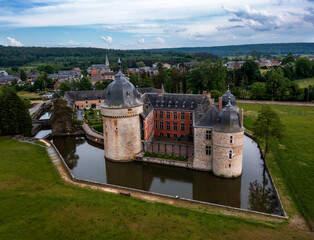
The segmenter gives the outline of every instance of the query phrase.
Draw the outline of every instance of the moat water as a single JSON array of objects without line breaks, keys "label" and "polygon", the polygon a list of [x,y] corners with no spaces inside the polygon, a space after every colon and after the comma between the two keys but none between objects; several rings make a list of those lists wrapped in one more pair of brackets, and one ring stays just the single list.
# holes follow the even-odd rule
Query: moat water
[{"label": "moat water", "polygon": [[212,173],[188,169],[141,162],[118,163],[105,160],[103,147],[88,140],[84,137],[80,136],[72,136],[68,137],[56,137],[52,140],[76,178],[105,183],[159,193],[207,202],[279,215],[281,214],[280,205],[275,196],[274,190],[270,182],[268,173],[265,169],[257,144],[253,140],[246,136],[244,140],[243,155],[243,172],[242,176],[234,179],[224,179],[214,176]]}]

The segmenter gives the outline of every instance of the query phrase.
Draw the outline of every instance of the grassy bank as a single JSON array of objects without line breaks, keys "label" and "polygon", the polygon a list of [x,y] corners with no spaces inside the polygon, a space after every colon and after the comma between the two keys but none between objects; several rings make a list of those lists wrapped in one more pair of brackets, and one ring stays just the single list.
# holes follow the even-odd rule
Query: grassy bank
[{"label": "grassy bank", "polygon": [[214,239],[241,239],[245,237],[251,239],[277,239],[308,238],[311,233],[293,229],[283,224],[268,223],[266,224],[252,220],[247,220],[243,218],[219,215],[162,204],[149,202],[72,186],[64,183],[59,176],[47,155],[45,148],[25,143],[21,143],[7,138],[0,138],[0,239]]},{"label": "grassy bank", "polygon": [[[272,148],[272,152],[267,160],[269,164],[273,176],[284,180],[284,183],[297,206],[300,212],[313,223],[314,219],[314,179],[313,175],[314,169],[314,141],[313,137],[314,129],[314,107],[285,106],[271,105],[271,108],[275,110],[280,116],[282,121],[286,126],[286,130],[285,137],[278,143],[273,144]],[[244,125],[248,130],[252,130],[253,123],[257,116],[257,111],[263,106],[256,104],[239,104],[239,107],[244,107]]]},{"label": "grassy bank", "polygon": [[305,88],[309,86],[310,85],[314,86],[312,85],[314,85],[314,78],[308,78],[304,79],[296,80],[295,81],[299,86],[301,88]]}]

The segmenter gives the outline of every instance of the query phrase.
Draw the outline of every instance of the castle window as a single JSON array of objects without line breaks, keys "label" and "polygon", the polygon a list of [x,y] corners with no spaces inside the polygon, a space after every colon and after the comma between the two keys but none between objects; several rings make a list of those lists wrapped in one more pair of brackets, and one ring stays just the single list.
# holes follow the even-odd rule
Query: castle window
[{"label": "castle window", "polygon": [[158,121],[155,121],[155,129],[158,129]]},{"label": "castle window", "polygon": [[86,101],[86,105],[88,103],[87,99]]},{"label": "castle window", "polygon": [[167,138],[170,138],[170,133],[167,133]]},{"label": "castle window", "polygon": [[166,112],[166,118],[169,119],[170,119],[170,112]]},{"label": "castle window", "polygon": [[170,122],[166,122],[166,130],[168,131],[172,130],[170,128]]},{"label": "castle window", "polygon": [[206,155],[211,155],[211,146],[206,146]]},{"label": "castle window", "polygon": [[181,123],[181,131],[185,131],[185,123]]},{"label": "castle window", "polygon": [[163,130],[163,121],[160,121],[159,124],[159,129],[162,130]]},{"label": "castle window", "polygon": [[206,140],[211,140],[211,131],[206,131]]},{"label": "castle window", "polygon": [[193,113],[190,113],[190,119],[192,122],[193,118]]},{"label": "castle window", "polygon": [[229,159],[232,159],[232,154],[233,156],[232,151],[232,150],[229,150]]},{"label": "castle window", "polygon": [[177,134],[173,134],[173,137],[176,138],[179,136]]},{"label": "castle window", "polygon": [[163,116],[163,111],[160,111],[159,114],[159,118],[161,118],[162,120]]},{"label": "castle window", "polygon": [[155,118],[158,118],[158,111],[155,111]]},{"label": "castle window", "polygon": [[233,141],[233,136],[230,136],[230,142],[232,145]]},{"label": "castle window", "polygon": [[183,112],[181,112],[180,117],[181,115],[181,120],[184,120],[185,118],[185,113]]},{"label": "castle window", "polygon": [[177,131],[178,130],[177,126],[177,122],[174,122],[173,125],[173,131]]},{"label": "castle window", "polygon": [[177,112],[173,112],[173,119],[177,119]]},{"label": "castle window", "polygon": [[229,164],[229,169],[231,166],[231,164]]},{"label": "castle window", "polygon": [[101,100],[99,100],[99,103],[101,103]]},{"label": "castle window", "polygon": [[159,136],[163,137],[163,132],[160,132]]}]

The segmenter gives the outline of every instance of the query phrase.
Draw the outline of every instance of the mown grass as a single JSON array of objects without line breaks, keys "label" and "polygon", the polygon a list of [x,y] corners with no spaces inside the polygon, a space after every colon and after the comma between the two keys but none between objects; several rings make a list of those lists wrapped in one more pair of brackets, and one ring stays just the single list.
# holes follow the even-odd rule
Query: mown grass
[{"label": "mown grass", "polygon": [[205,213],[200,210],[192,210],[159,203],[150,202],[73,186],[63,182],[51,162],[44,148],[26,143],[22,143],[6,138],[0,138],[0,239],[240,239],[244,238],[253,239],[281,239],[304,238],[309,237],[311,233],[290,229],[284,224],[275,224],[267,225],[263,223],[238,217],[227,216]]},{"label": "mown grass", "polygon": [[[301,213],[313,224],[314,218],[314,156],[314,107],[287,106],[271,105],[271,108],[275,110],[280,116],[283,123],[286,127],[285,136],[279,143],[273,143],[271,150],[272,152],[267,160],[272,170],[272,174],[278,177],[282,177]],[[238,104],[239,106],[244,108],[244,125],[248,130],[252,130],[253,124],[257,117],[257,111],[263,106],[258,104]]]},{"label": "mown grass", "polygon": [[305,88],[309,86],[310,85],[314,86],[312,85],[314,85],[314,78],[308,78],[304,79],[296,80],[295,81],[299,86],[301,88]]}]

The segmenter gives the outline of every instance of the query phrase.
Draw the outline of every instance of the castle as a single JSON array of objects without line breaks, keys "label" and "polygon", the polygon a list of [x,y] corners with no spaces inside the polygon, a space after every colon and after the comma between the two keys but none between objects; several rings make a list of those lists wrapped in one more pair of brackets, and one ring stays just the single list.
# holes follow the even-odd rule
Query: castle
[{"label": "castle", "polygon": [[[219,103],[215,104],[209,93],[197,94],[179,94],[165,93],[164,89],[159,90],[152,88],[137,89],[121,71],[121,64],[119,59],[119,71],[116,75],[114,80],[106,89],[104,102],[101,106],[101,112],[103,120],[105,158],[114,161],[133,161],[136,155],[144,151],[165,152],[171,154],[175,152],[184,152],[189,159],[189,164],[191,168],[199,170],[212,171],[215,175],[228,178],[240,176],[242,172],[242,163],[244,132],[243,121],[243,109],[239,110],[236,104],[236,100],[229,90],[219,99]],[[158,147],[154,147],[154,138],[158,138]],[[164,139],[165,144],[159,144]],[[187,143],[183,146],[182,142]]]}]

